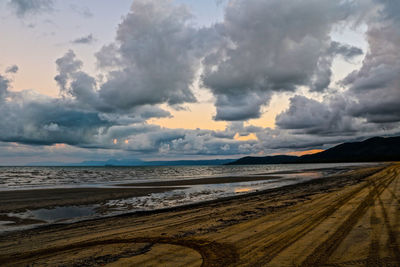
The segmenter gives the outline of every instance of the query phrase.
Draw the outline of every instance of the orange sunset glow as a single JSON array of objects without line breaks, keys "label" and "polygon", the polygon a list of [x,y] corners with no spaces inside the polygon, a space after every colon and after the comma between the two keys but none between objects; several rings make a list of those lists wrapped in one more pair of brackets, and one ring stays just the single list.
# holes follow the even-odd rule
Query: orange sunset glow
[{"label": "orange sunset glow", "polygon": [[309,150],[303,151],[298,151],[288,152],[284,154],[295,156],[300,156],[312,154],[318,153],[323,151],[325,150],[319,149],[313,149]]}]

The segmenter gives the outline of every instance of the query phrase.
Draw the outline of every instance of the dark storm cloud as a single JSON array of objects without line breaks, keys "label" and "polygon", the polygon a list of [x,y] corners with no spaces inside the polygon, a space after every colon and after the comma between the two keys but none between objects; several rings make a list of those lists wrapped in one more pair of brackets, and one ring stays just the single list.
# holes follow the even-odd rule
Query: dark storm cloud
[{"label": "dark storm cloud", "polygon": [[266,154],[271,153],[276,153],[277,151],[286,152],[291,152],[295,150],[326,149],[336,144],[348,141],[352,141],[357,140],[358,137],[352,136],[343,136],[339,135],[333,136],[319,136],[317,139],[315,135],[309,134],[293,134],[287,131],[276,129],[267,129],[262,132],[257,134],[259,141],[259,145]]},{"label": "dark storm cloud", "polygon": [[77,59],[75,53],[71,50],[69,50],[64,56],[56,60],[57,68],[57,69],[59,73],[55,78],[56,81],[60,87],[61,91],[65,91],[66,89],[68,79],[71,74],[75,73],[79,70],[80,70],[83,64],[83,62]]},{"label": "dark storm cloud", "polygon": [[[334,143],[341,140],[360,139],[380,135],[400,135],[400,75],[400,33],[398,25],[400,15],[396,11],[399,7],[396,1],[376,1],[379,5],[370,7],[379,11],[365,19],[369,29],[366,33],[369,48],[360,69],[349,74],[340,84],[347,89],[341,93],[335,92],[321,102],[301,96],[296,96],[291,99],[290,107],[276,117],[276,124],[280,130],[286,131],[286,135],[291,136],[286,143],[291,143],[295,139],[297,144],[313,144],[306,141],[310,136],[319,142],[326,143],[329,136]],[[347,60],[362,53],[358,49],[332,43],[332,48]]]},{"label": "dark storm cloud", "polygon": [[82,71],[83,62],[77,58],[74,52],[70,50],[62,57],[56,60],[58,75],[56,75],[55,79],[59,86],[60,90],[64,97],[71,98],[71,100],[76,102],[82,108],[102,113],[102,116],[119,123],[140,122],[147,119],[156,117],[158,118],[170,116],[170,113],[156,106],[151,105],[147,103],[143,103],[139,105],[128,107],[124,110],[117,109],[102,98],[99,94],[99,83],[95,78]]},{"label": "dark storm cloud", "polygon": [[[400,125],[398,121],[388,119],[396,116],[387,109],[381,109],[382,118],[387,118],[383,121],[372,121],[366,116],[371,114],[363,114],[358,117],[355,113],[358,103],[346,93],[342,95],[336,95],[321,102],[298,95],[292,98],[288,109],[277,116],[276,121],[277,128],[270,134],[263,132],[257,133],[257,135],[264,145],[270,148],[300,148],[309,149],[317,147],[322,147],[326,148],[326,144],[335,144],[347,141],[355,141],[364,139],[375,136],[399,135],[400,131]],[[388,117],[383,117],[384,113]]]},{"label": "dark storm cloud", "polygon": [[400,22],[400,3],[399,1],[387,0],[376,0],[374,1],[378,4],[381,4],[383,7],[382,14],[383,19],[393,20],[396,22]]},{"label": "dark storm cloud", "polygon": [[48,145],[56,143],[64,143],[74,145],[78,145],[87,144],[93,142],[93,137],[109,126],[109,122],[101,119],[97,113],[79,110],[75,105],[69,105],[61,100],[49,99],[38,97],[33,93],[25,91],[21,93],[10,93],[11,101],[0,103],[0,112],[2,116],[0,123],[0,140],[6,142],[18,142],[28,144],[33,144]]},{"label": "dark storm cloud", "polygon": [[8,73],[17,73],[19,69],[20,68],[16,65],[11,65],[13,66],[9,66],[6,70],[5,72]]},{"label": "dark storm cloud", "polygon": [[54,78],[58,84],[60,88],[60,92],[66,96],[71,96],[79,103],[83,106],[85,106],[88,108],[102,108],[96,89],[97,87],[97,83],[95,79],[86,73],[81,70],[83,62],[76,58],[75,53],[70,49],[64,56],[56,60],[57,69],[59,74]]},{"label": "dark storm cloud", "polygon": [[214,28],[194,28],[191,22],[192,16],[185,6],[172,4],[173,1],[139,0],[133,2],[130,12],[118,27],[116,41],[111,44],[105,46],[96,54],[99,67],[108,71],[106,82],[100,86],[99,93],[101,99],[115,110],[128,110],[134,107],[146,104],[155,104],[166,103],[171,106],[179,108],[179,104],[194,102],[196,101],[192,88],[196,73],[199,69],[202,57],[208,50],[213,48],[219,37]]},{"label": "dark storm cloud", "polygon": [[[243,154],[252,153],[251,149],[256,148],[256,142],[252,141],[242,142],[227,138],[217,138],[215,132],[207,130],[197,130],[171,129],[161,128],[157,126],[140,126],[135,128],[130,127],[123,133],[127,135],[128,144],[124,143],[124,137],[119,134],[117,135],[112,129],[108,132],[113,136],[118,136],[123,139],[116,145],[131,151],[140,152],[157,153],[173,155],[222,155]],[[120,127],[118,132],[121,133],[125,127]],[[147,128],[141,131],[141,127],[145,127]],[[133,131],[135,134],[131,140]]]},{"label": "dark storm cloud", "polygon": [[200,63],[198,56],[200,48],[196,42],[196,35],[199,31],[190,25],[191,14],[185,7],[172,5],[170,1],[146,1],[140,0],[134,1],[130,12],[119,26],[115,43],[104,47],[97,55],[100,67],[116,69],[108,73],[108,80],[100,87],[99,94],[103,101],[115,109],[127,110],[138,105],[166,103],[173,105],[196,101],[191,88],[195,73]]},{"label": "dark storm cloud", "polygon": [[70,101],[62,99],[52,99],[36,93],[32,91],[12,92],[8,90],[9,84],[9,80],[0,75],[0,113],[2,117],[0,121],[0,141],[7,142],[14,142],[37,145],[49,145],[57,143],[64,143],[74,145],[84,145],[92,143],[95,136],[99,134],[110,126],[110,121],[104,119],[97,113],[81,109],[74,103]]},{"label": "dark storm cloud", "polygon": [[310,91],[315,92],[322,92],[327,89],[331,82],[332,71],[331,69],[333,60],[336,56],[340,56],[347,61],[349,61],[355,57],[363,54],[363,51],[359,48],[344,44],[339,43],[334,41],[332,41],[324,56],[321,56],[317,64],[317,69],[314,75],[313,82],[309,86]]},{"label": "dark storm cloud", "polygon": [[283,129],[294,130],[302,134],[311,134],[323,136],[332,135],[348,135],[357,133],[360,129],[360,125],[356,118],[349,116],[347,110],[353,103],[349,103],[342,97],[338,97],[322,102],[317,101],[303,96],[298,95],[291,98],[289,109],[283,112],[276,117],[276,125]]},{"label": "dark storm cloud", "polygon": [[8,4],[15,12],[19,17],[24,17],[24,16],[43,12],[50,11],[53,9],[54,1],[52,0],[10,0]]},{"label": "dark storm cloud", "polygon": [[[237,134],[240,136],[247,136],[252,133],[258,133],[264,131],[263,127],[251,126],[253,125],[245,126],[244,123],[241,121],[237,122],[231,122],[229,123],[224,131],[221,131],[215,132],[214,136],[224,136],[221,134],[226,134],[226,138],[233,139],[233,137]],[[230,136],[227,134],[231,134]]]},{"label": "dark storm cloud", "polygon": [[261,116],[260,106],[264,104],[269,101],[271,93],[266,92],[253,92],[249,93],[240,94],[232,95],[218,95],[216,103],[218,110],[217,115],[213,118],[216,120],[237,121],[241,121],[246,120],[250,118],[257,118]]},{"label": "dark storm cloud", "polygon": [[363,54],[363,52],[360,48],[352,46],[346,44],[342,44],[338,42],[333,41],[328,51],[330,53],[333,55],[340,55],[347,60],[350,60],[355,57]]},{"label": "dark storm cloud", "polygon": [[170,116],[169,113],[156,106],[143,105],[132,108],[128,114],[110,113],[108,107],[98,96],[96,80],[81,70],[83,63],[78,59],[73,51],[69,51],[55,62],[59,73],[55,78],[60,88],[62,98],[50,98],[31,91],[14,92],[9,90],[10,80],[0,74],[0,113],[2,117],[0,124],[0,141],[7,142],[15,142],[34,145],[49,145],[60,143],[83,147],[100,148],[110,148],[113,138],[105,141],[104,137],[109,135],[108,131],[112,128],[120,125],[141,124],[149,118]]},{"label": "dark storm cloud", "polygon": [[[343,1],[283,1],[273,0],[269,1],[255,0],[248,1],[236,0],[229,3],[226,10],[224,21],[219,24],[217,28],[224,40],[216,50],[204,60],[205,70],[203,77],[203,84],[210,88],[217,98],[216,106],[217,112],[216,119],[229,120],[243,120],[260,117],[260,109],[262,105],[267,105],[273,92],[286,91],[295,91],[298,86],[310,86],[311,90],[318,91],[324,91],[330,82],[332,60],[334,55],[341,54],[346,57],[351,57],[360,53],[358,49],[331,42],[329,35],[334,24],[349,19],[355,7],[353,2]],[[251,104],[243,105],[243,97]]]},{"label": "dark storm cloud", "polygon": [[[96,55],[98,66],[103,75],[102,79],[83,71],[83,63],[71,49],[56,61],[57,73],[55,79],[60,89],[61,98],[49,98],[30,91],[14,92],[9,90],[11,79],[0,75],[0,112],[4,119],[0,120],[0,141],[50,145],[64,143],[79,147],[139,154],[158,155],[239,155],[282,152],[298,149],[324,148],[345,141],[358,140],[376,135],[391,135],[400,133],[400,62],[400,36],[398,24],[398,5],[390,1],[375,2],[315,0],[306,1],[296,0],[231,0],[227,7],[224,19],[215,25],[203,28],[194,27],[191,13],[185,7],[168,0],[136,0],[118,27],[115,41],[103,47]],[[217,112],[214,119],[230,121],[224,131],[171,129],[149,124],[148,119],[172,116],[161,105],[176,108],[183,104],[196,101],[193,90],[198,73],[202,84],[214,94]],[[332,62],[337,56],[349,62],[363,54],[362,49],[331,40],[332,28],[350,26],[361,21],[368,24],[367,39],[369,46],[360,69],[350,74],[341,83],[343,89],[332,88]],[[262,116],[261,108],[268,105],[272,96],[281,92],[293,92],[289,108],[277,116],[275,129],[247,126],[243,121]],[[254,133],[259,140],[237,141],[234,136],[247,136]],[[299,87],[312,93],[308,97],[300,95]],[[51,8],[51,1],[32,1],[27,2],[48,4],[47,8]],[[82,38],[77,43],[88,42]],[[370,11],[373,15],[363,16]]]},{"label": "dark storm cloud", "polygon": [[379,15],[368,21],[369,28],[367,32],[367,38],[369,46],[369,51],[366,56],[360,69],[348,75],[342,82],[344,85],[349,87],[349,95],[358,100],[351,110],[351,114],[355,116],[367,119],[369,122],[380,123],[389,123],[400,122],[400,81],[400,35],[399,24],[400,20],[399,5],[396,1],[381,1],[382,7],[379,11]]},{"label": "dark storm cloud", "polygon": [[89,44],[93,43],[96,39],[93,36],[93,34],[89,34],[89,35],[78,38],[72,41],[71,42],[71,43],[76,44]]},{"label": "dark storm cloud", "polygon": [[4,101],[8,93],[9,81],[9,80],[4,77],[0,75],[0,104]]},{"label": "dark storm cloud", "polygon": [[[267,154],[270,153],[277,153],[292,152],[295,150],[326,149],[338,144],[346,142],[362,141],[368,138],[379,136],[398,136],[400,132],[400,124],[391,124],[379,125],[367,123],[366,125],[361,119],[360,121],[356,122],[360,127],[353,131],[331,131],[335,134],[330,134],[330,132],[322,133],[321,131],[308,133],[306,128],[304,132],[302,129],[293,129],[295,130],[277,128],[271,129],[266,128],[256,134],[258,138],[258,151],[262,151]],[[305,124],[309,127],[311,124]],[[311,120],[314,118],[308,118]]]}]

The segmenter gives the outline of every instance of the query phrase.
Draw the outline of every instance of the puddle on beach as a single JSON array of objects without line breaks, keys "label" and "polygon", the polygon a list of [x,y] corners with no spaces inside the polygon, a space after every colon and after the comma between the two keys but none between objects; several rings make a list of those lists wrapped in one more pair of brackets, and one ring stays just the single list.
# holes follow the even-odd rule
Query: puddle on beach
[{"label": "puddle on beach", "polygon": [[289,174],[286,175],[287,178],[303,178],[314,179],[318,178],[323,177],[323,173],[319,171],[312,171],[310,172],[301,172]]},{"label": "puddle on beach", "polygon": [[[279,178],[270,178],[263,180],[217,184],[194,185],[189,187],[185,187],[161,193],[153,193],[146,196],[109,200],[102,204],[79,206],[68,206],[45,209],[29,210],[25,212],[4,214],[4,218],[0,220],[0,233],[6,231],[14,230],[46,224],[59,223],[67,223],[94,218],[117,215],[123,213],[168,208],[200,202],[214,200],[220,198],[238,195],[295,184],[322,177],[330,177],[322,170],[303,170],[301,171],[291,171],[281,172]],[[11,224],[13,219],[25,220],[26,224]],[[339,170],[331,170],[332,173]],[[253,176],[262,175],[259,173]]]},{"label": "puddle on beach", "polygon": [[16,213],[0,214],[0,233],[4,233],[10,231],[28,229],[38,226],[52,223],[71,222],[93,218],[97,215],[96,209],[100,205],[94,205],[90,206],[73,206],[59,207],[48,209],[44,209],[30,210],[23,212]]},{"label": "puddle on beach", "polygon": [[175,190],[162,193],[154,193],[147,196],[138,197],[114,200],[110,200],[102,206],[102,209],[108,213],[130,211],[130,212],[148,210],[162,209],[201,202],[214,200],[216,199],[254,192],[261,190],[270,189],[282,186],[298,183],[298,179],[291,178],[283,180],[277,179],[271,180],[221,184],[203,185],[195,185],[188,188]]},{"label": "puddle on beach", "polygon": [[73,219],[78,218],[88,217],[92,216],[96,214],[95,207],[91,206],[69,206],[65,207],[58,207],[51,209],[41,209],[29,211],[35,219],[43,220],[49,222],[56,222]]},{"label": "puddle on beach", "polygon": [[95,210],[98,205],[94,205],[92,206],[71,206],[59,207],[47,209],[43,209],[29,210],[25,212],[19,213],[9,213],[8,216],[12,217],[16,217],[24,219],[32,219],[42,221],[49,223],[61,222],[76,219],[82,219],[91,217],[97,214]]},{"label": "puddle on beach", "polygon": [[214,200],[219,198],[226,197],[253,192],[269,188],[273,188],[290,184],[298,183],[298,179],[292,178],[282,179],[280,178],[261,181],[256,181],[236,183],[197,185],[160,193],[153,193],[146,196],[128,198],[122,199],[110,200],[103,204],[80,206],[66,206],[44,209],[29,210],[21,213],[9,213],[7,216],[23,219],[40,221],[46,224],[66,222],[72,222],[99,217],[116,215],[129,212],[160,209],[206,201]]},{"label": "puddle on beach", "polygon": [[235,191],[235,193],[240,193],[249,192],[253,189],[249,188],[236,188]]}]

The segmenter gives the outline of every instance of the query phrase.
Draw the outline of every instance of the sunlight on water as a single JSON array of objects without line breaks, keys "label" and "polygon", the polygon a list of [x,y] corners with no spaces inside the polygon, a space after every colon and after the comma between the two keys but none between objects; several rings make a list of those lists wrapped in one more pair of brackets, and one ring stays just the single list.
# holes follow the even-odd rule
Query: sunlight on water
[{"label": "sunlight on water", "polygon": [[30,212],[34,218],[50,222],[54,222],[71,219],[79,217],[83,218],[84,217],[88,217],[92,216],[96,214],[95,209],[94,207],[88,206],[68,206],[66,207],[58,207],[50,209],[41,209],[30,211]]},{"label": "sunlight on water", "polygon": [[118,183],[130,183],[148,181],[156,181],[175,180],[197,178],[236,176],[264,174],[268,173],[314,169],[351,166],[358,165],[355,163],[348,163],[346,164],[285,164],[263,165],[203,166],[163,166],[159,167],[155,166],[139,167],[0,167],[0,190],[14,190],[28,188],[63,187],[91,186],[100,185],[110,185]]},{"label": "sunlight on water", "polygon": [[241,193],[248,192],[252,190],[251,188],[237,188],[233,191],[236,193]]},{"label": "sunlight on water", "polygon": [[0,232],[9,229],[7,225],[7,216],[29,219],[40,220],[47,223],[62,222],[68,222],[85,219],[120,214],[129,212],[144,211],[167,208],[207,201],[263,190],[295,184],[322,177],[328,177],[332,174],[348,170],[350,166],[357,166],[353,164],[301,164],[273,165],[227,166],[191,166],[169,167],[26,167],[0,167],[0,191],[21,190],[45,188],[102,187],[116,187],[116,184],[145,182],[164,181],[167,186],[170,180],[182,180],[198,178],[241,177],[256,177],[256,180],[244,182],[235,182],[208,184],[198,184],[190,186],[185,186],[161,193],[151,193],[145,196],[116,199],[85,206],[67,206],[51,208],[44,208],[17,213],[0,214],[6,217],[0,223]]}]

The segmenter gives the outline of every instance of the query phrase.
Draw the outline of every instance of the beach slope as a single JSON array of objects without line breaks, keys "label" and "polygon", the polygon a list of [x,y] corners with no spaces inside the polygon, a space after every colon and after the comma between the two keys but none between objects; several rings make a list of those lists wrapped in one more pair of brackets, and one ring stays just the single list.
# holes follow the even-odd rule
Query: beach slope
[{"label": "beach slope", "polygon": [[391,166],[362,168],[327,179],[318,179],[305,183],[209,203],[143,214],[134,214],[64,225],[56,225],[4,235],[0,237],[0,263],[6,266],[149,266],[340,266],[400,266],[400,260],[400,209],[400,164],[389,165]]}]

